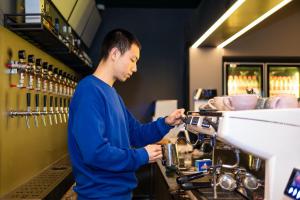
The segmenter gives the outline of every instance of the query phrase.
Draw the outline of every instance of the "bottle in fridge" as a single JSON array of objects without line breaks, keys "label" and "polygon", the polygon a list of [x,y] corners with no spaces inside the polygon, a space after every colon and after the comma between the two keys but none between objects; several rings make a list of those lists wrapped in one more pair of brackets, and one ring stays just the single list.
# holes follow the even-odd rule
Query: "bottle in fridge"
[{"label": "bottle in fridge", "polygon": [[287,94],[292,95],[298,98],[299,98],[300,94],[300,63],[290,63],[286,64],[276,63],[266,63],[267,68],[268,88],[268,96],[274,96],[282,94]]},{"label": "bottle in fridge", "polygon": [[264,64],[262,63],[243,63],[225,62],[224,65],[224,78],[223,76],[224,81],[223,86],[224,94],[227,95],[245,94],[250,93],[254,93],[259,95],[263,95],[263,70]]}]

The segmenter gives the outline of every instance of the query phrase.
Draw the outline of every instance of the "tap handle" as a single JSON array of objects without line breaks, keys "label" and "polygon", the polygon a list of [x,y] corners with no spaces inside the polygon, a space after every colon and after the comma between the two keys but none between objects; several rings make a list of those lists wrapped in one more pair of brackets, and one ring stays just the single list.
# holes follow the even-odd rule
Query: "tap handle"
[{"label": "tap handle", "polygon": [[55,101],[54,104],[55,102],[55,107],[58,107],[58,100],[56,96],[54,100]]},{"label": "tap handle", "polygon": [[43,106],[46,107],[47,105],[47,95],[44,95],[43,98]]},{"label": "tap handle", "polygon": [[35,58],[34,55],[30,54],[32,55],[28,55],[28,62],[30,63],[34,63],[35,62]]},{"label": "tap handle", "polygon": [[27,93],[26,95],[27,103],[27,107],[30,107],[31,103],[31,93]]},{"label": "tap handle", "polygon": [[66,107],[66,99],[64,99],[63,102],[63,106]]},{"label": "tap handle", "polygon": [[18,58],[21,59],[26,59],[26,54],[25,50],[19,50],[18,53]]},{"label": "tap handle", "polygon": [[70,97],[67,102],[68,102],[67,106],[69,107],[70,105]]},{"label": "tap handle", "polygon": [[64,106],[62,104],[62,98],[60,98],[59,101],[60,107]]},{"label": "tap handle", "polygon": [[53,96],[50,96],[50,107],[53,107]]},{"label": "tap handle", "polygon": [[42,64],[42,59],[38,58],[37,60],[36,58],[36,66],[40,68]]},{"label": "tap handle", "polygon": [[35,99],[36,107],[39,107],[39,94],[35,94]]}]

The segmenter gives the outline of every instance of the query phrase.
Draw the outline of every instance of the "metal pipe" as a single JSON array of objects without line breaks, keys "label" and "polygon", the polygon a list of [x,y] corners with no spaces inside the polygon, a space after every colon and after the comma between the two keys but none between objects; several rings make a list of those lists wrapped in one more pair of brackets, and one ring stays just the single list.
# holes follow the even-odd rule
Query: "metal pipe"
[{"label": "metal pipe", "polygon": [[235,149],[234,151],[236,156],[236,163],[234,165],[230,165],[222,164],[223,169],[224,168],[231,169],[238,167],[240,162],[240,150],[239,149]]}]

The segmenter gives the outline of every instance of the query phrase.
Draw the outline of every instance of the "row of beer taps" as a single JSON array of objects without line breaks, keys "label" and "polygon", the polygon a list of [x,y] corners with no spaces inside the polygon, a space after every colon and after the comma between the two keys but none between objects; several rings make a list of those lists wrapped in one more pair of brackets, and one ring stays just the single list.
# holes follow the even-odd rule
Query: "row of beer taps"
[{"label": "row of beer taps", "polygon": [[[78,78],[74,75],[69,74],[55,67],[47,62],[43,62],[40,58],[35,59],[34,55],[29,55],[26,61],[26,54],[25,50],[18,50],[18,61],[10,60],[7,65],[8,70],[8,74],[10,74],[10,87],[16,87],[21,89],[26,88],[29,90],[34,90],[38,92],[57,94],[58,95],[71,97],[73,94],[77,84]],[[18,81],[14,82],[12,76],[18,75]]]},{"label": "row of beer taps", "polygon": [[[43,108],[44,109],[40,110],[39,99],[40,99],[39,94],[35,94],[35,109],[31,109],[31,93],[26,93],[26,99],[27,109],[24,111],[9,111],[8,115],[12,118],[19,117],[25,117],[26,127],[30,129],[30,117],[34,117],[34,124],[36,128],[39,126],[39,122],[38,118],[40,115],[44,126],[47,126],[47,123],[46,116],[48,116],[49,124],[50,125],[61,123],[67,123],[67,121],[69,117],[69,109],[70,99],[59,97],[50,96],[49,99],[49,108],[48,110],[47,103],[47,99],[48,99],[47,95],[43,95]],[[54,101],[54,107],[53,104],[53,99]],[[58,103],[58,99],[59,101],[59,106]]]}]

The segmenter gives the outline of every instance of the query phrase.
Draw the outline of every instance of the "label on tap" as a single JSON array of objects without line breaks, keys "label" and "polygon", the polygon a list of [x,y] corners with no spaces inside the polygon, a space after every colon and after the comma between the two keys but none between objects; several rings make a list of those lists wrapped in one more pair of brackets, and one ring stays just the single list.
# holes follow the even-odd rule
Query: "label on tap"
[{"label": "label on tap", "polygon": [[47,87],[48,89],[47,84],[47,80],[43,80],[43,90],[42,91],[46,93],[47,91]]},{"label": "label on tap", "polygon": [[24,73],[21,72],[19,78],[19,82],[17,86],[19,88],[23,88],[24,87],[24,83],[25,77]]},{"label": "label on tap", "polygon": [[54,93],[57,94],[58,92],[58,83],[55,83],[54,89]]},{"label": "label on tap", "polygon": [[49,81],[49,93],[52,93],[53,91],[53,82],[51,81]]},{"label": "label on tap", "polygon": [[62,94],[63,90],[63,88],[61,84],[59,86],[59,94]]},{"label": "label on tap", "polygon": [[32,88],[33,90],[33,85],[34,79],[33,75],[29,75],[28,86],[27,88],[31,90]]},{"label": "label on tap", "polygon": [[36,86],[36,90],[39,91],[41,90],[41,78],[39,77],[37,77]]}]

